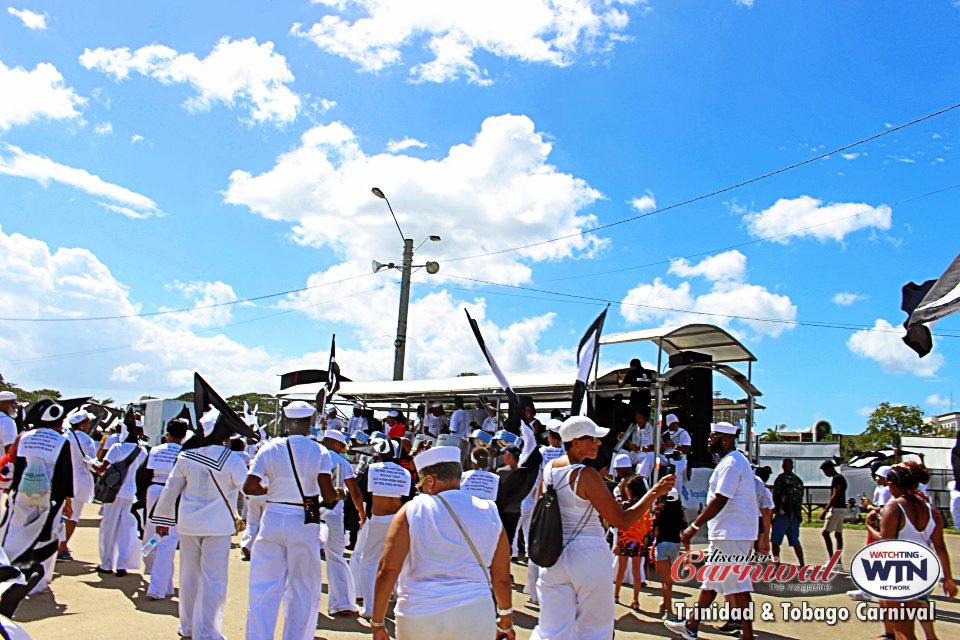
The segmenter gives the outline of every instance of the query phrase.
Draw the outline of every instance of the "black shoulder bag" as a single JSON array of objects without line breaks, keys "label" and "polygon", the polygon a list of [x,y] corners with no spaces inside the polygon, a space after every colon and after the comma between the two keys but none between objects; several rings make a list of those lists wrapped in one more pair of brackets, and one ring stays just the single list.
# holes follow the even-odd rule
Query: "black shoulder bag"
[{"label": "black shoulder bag", "polygon": [[132,453],[126,458],[116,463],[109,466],[102,475],[98,477],[95,484],[94,497],[103,504],[114,502],[126,477],[130,467],[139,455],[141,450],[138,444]]},{"label": "black shoulder bag", "polygon": [[[565,546],[563,539],[563,524],[558,495],[552,482],[547,482],[546,473],[544,479],[545,487],[533,510],[529,531],[530,535],[528,546],[528,558],[540,567],[552,567],[557,561],[561,555]],[[593,511],[592,507],[585,512],[567,543],[571,542],[579,535]],[[549,471],[552,477],[553,468],[551,464]]]},{"label": "black shoulder bag", "polygon": [[320,495],[305,496],[302,487],[295,464],[294,458],[289,438],[288,437],[286,444],[297,487],[303,501],[303,506],[305,514],[304,524],[320,524],[321,520],[320,507]]}]

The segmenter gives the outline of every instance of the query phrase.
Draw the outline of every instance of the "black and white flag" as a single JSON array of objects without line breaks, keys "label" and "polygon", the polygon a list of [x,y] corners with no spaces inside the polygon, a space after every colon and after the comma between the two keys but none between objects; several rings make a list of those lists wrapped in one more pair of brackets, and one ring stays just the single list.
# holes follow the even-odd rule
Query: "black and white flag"
[{"label": "black and white flag", "polygon": [[910,282],[902,288],[902,308],[909,316],[904,326],[908,331],[902,340],[922,358],[932,350],[932,335],[927,324],[949,315],[960,309],[960,255],[958,255],[947,269],[938,279],[928,281],[920,285]]},{"label": "black and white flag", "polygon": [[318,392],[316,399],[316,406],[319,417],[323,417],[325,409],[326,402],[332,399],[340,387],[340,371],[339,366],[336,361],[335,350],[335,334],[333,334],[330,355],[325,385]]},{"label": "black and white flag", "polygon": [[[518,395],[509,384],[505,376],[488,349],[481,333],[477,322],[470,316],[469,312],[465,309],[468,320],[475,337],[493,373],[507,396],[510,408],[508,430],[514,433],[519,433],[519,419],[522,414],[520,410],[520,400]],[[516,425],[512,423],[516,421]]]},{"label": "black and white flag", "polygon": [[604,309],[587,330],[579,345],[577,354],[578,368],[577,378],[575,383],[571,411],[571,415],[587,416],[588,412],[588,404],[587,383],[597,356],[599,341],[606,315],[608,309]]}]

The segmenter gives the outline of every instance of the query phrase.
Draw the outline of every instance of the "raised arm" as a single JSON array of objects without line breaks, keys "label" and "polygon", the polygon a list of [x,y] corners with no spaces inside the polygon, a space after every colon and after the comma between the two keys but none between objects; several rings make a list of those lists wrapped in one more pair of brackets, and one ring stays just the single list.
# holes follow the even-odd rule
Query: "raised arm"
[{"label": "raised arm", "polygon": [[578,494],[590,501],[601,517],[614,527],[622,530],[627,529],[639,520],[643,514],[649,511],[657,497],[664,495],[674,486],[676,478],[672,475],[662,478],[651,490],[647,492],[639,502],[627,510],[622,509],[606,486],[598,472],[590,467],[583,467],[579,472]]}]

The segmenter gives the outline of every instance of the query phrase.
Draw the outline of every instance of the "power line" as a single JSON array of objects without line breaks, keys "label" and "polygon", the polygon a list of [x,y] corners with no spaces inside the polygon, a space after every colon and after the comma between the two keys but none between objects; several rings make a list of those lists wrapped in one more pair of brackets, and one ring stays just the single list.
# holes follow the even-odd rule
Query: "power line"
[{"label": "power line", "polygon": [[493,256],[519,251],[578,237],[670,211],[694,203],[714,197],[795,169],[894,133],[960,108],[960,102],[902,124],[889,128],[853,142],[792,164],[728,186],[647,212],[577,232],[528,244],[477,254],[448,259],[444,261],[448,263]]},{"label": "power line", "polygon": [[236,300],[186,308],[170,309],[132,314],[121,314],[109,316],[67,317],[61,318],[32,318],[0,317],[0,321],[15,322],[75,322],[143,318],[193,312],[254,302],[301,292],[367,277],[372,277],[374,273],[366,273],[352,276],[333,281],[324,282],[294,289]]}]

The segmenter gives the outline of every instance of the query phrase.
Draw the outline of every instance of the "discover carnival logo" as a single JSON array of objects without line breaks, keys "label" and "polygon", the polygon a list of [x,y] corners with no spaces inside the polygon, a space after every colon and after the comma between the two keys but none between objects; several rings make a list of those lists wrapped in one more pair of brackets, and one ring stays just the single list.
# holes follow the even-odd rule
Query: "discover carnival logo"
[{"label": "discover carnival logo", "polygon": [[854,557],[850,565],[850,576],[857,587],[864,592],[879,599],[892,600],[912,600],[931,592],[939,582],[941,574],[941,567],[938,556],[929,548],[911,541],[899,540],[881,540],[864,547]]}]

